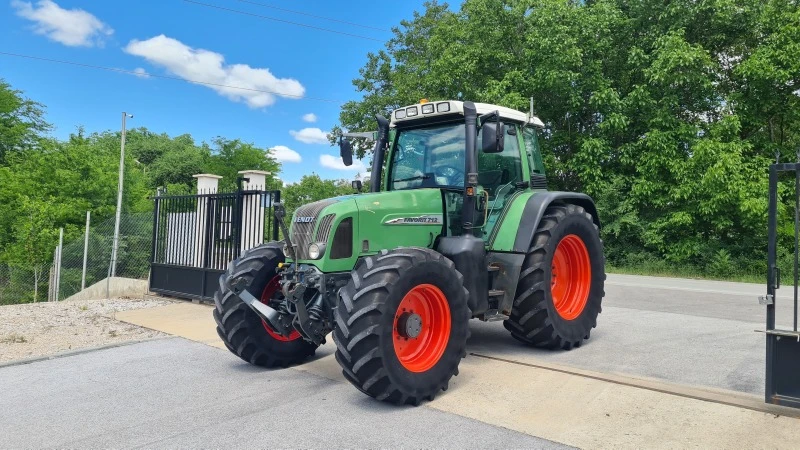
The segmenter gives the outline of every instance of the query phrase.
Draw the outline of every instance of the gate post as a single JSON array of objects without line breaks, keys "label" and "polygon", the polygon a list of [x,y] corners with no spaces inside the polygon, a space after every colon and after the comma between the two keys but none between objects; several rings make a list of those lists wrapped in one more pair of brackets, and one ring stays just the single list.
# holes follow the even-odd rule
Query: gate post
[{"label": "gate post", "polygon": [[[766,305],[766,353],[765,402],[800,409],[800,334],[797,327],[798,289],[798,253],[800,249],[797,244],[800,239],[800,219],[797,209],[800,204],[800,161],[793,163],[775,163],[770,166],[769,175],[767,295],[759,298],[760,303]],[[793,173],[795,182],[794,253],[794,271],[793,326],[792,330],[776,328],[776,315],[777,291],[780,287],[780,269],[777,256],[778,237],[778,191],[779,175],[782,171]]]},{"label": "gate post", "polygon": [[274,221],[273,210],[273,206],[281,201],[281,190],[275,190],[269,192],[270,198],[269,203],[267,207],[269,215],[269,222],[272,234],[272,240],[276,241],[280,241],[279,229],[279,225]]},{"label": "gate post", "polygon": [[239,192],[242,197],[240,205],[241,223],[239,244],[240,246],[239,251],[243,252],[251,248],[262,244],[264,240],[264,203],[266,192],[266,177],[272,173],[259,170],[245,170],[237,172],[243,180],[241,187],[241,191],[252,191],[246,194]]},{"label": "gate post", "polygon": [[194,265],[194,267],[203,267],[203,257],[205,253],[206,240],[205,237],[208,225],[206,215],[209,205],[209,197],[200,195],[217,193],[218,183],[221,176],[210,174],[198,174],[193,176],[197,181],[197,202],[196,207],[195,222],[193,256],[192,260],[184,262]]}]

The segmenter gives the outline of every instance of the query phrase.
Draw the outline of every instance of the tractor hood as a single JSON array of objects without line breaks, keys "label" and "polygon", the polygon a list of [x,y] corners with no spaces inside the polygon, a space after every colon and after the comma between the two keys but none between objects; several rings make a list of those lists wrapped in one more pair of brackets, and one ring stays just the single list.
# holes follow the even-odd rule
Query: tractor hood
[{"label": "tractor hood", "polygon": [[[327,199],[305,205],[295,211],[290,226],[290,236],[297,249],[298,262],[312,264],[324,272],[347,271],[353,268],[358,257],[377,253],[382,249],[390,249],[403,246],[432,247],[435,238],[442,232],[444,220],[442,208],[442,193],[437,189],[417,189],[350,195]],[[318,260],[311,259],[307,248],[314,243],[324,245],[325,250]]]}]

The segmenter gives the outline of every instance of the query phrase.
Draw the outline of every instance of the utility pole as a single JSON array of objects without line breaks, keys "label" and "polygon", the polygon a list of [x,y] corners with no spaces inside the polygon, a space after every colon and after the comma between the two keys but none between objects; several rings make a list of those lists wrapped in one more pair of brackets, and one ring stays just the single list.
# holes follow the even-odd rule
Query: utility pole
[{"label": "utility pole", "polygon": [[111,267],[110,276],[113,277],[116,275],[116,270],[119,240],[119,234],[123,191],[124,173],[124,157],[126,134],[126,118],[133,118],[133,115],[123,112],[122,111],[121,145],[118,186],[117,201],[115,225],[111,261]]}]

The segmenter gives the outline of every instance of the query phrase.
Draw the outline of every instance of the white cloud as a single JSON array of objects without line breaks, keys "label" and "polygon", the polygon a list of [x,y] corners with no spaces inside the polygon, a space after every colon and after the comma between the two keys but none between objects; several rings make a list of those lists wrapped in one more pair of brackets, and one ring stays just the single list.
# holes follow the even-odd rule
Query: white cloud
[{"label": "white cloud", "polygon": [[144,78],[150,78],[150,76],[146,70],[143,68],[139,67],[134,69],[134,73],[137,77]]},{"label": "white cloud", "polygon": [[301,98],[306,91],[299,81],[289,78],[277,78],[266,68],[255,68],[245,64],[225,64],[224,55],[209,50],[192,48],[177,40],[167,37],[163,34],[143,41],[133,40],[123,49],[127,53],[144,58],[151,63],[165,68],[169,72],[186,80],[215,84],[206,86],[232,101],[243,102],[252,108],[265,107],[274,104],[276,95],[286,98]]},{"label": "white cloud", "polygon": [[329,142],[327,137],[327,133],[323,131],[319,128],[304,128],[299,131],[291,130],[289,133],[297,140],[304,143],[311,144],[328,144]]},{"label": "white cloud", "polygon": [[281,162],[285,162],[300,163],[302,159],[301,155],[297,152],[285,146],[279,145],[272,147],[269,151],[270,155],[278,161]]},{"label": "white cloud", "polygon": [[308,113],[302,116],[302,120],[306,122],[313,123],[317,121],[317,116],[313,113]]},{"label": "white cloud", "polygon": [[80,9],[64,9],[51,0],[39,0],[34,7],[32,3],[19,0],[12,0],[11,5],[16,11],[17,15],[35,23],[33,29],[35,33],[43,35],[52,40],[68,46],[80,46],[91,47],[96,45],[102,46],[104,37],[113,34],[113,29],[90,13]]},{"label": "white cloud", "polygon": [[345,166],[340,157],[327,154],[322,154],[319,161],[322,166],[328,168],[338,170],[355,171],[361,173],[363,178],[364,173],[367,169],[363,162],[354,158],[352,166]]}]

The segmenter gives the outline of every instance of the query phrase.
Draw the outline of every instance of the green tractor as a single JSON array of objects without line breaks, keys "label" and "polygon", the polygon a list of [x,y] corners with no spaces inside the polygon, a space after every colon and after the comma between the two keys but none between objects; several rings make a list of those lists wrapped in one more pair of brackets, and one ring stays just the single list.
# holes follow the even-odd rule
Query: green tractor
[{"label": "green tractor", "polygon": [[[470,318],[502,322],[513,338],[535,347],[568,350],[581,345],[595,326],[604,294],[605,262],[594,200],[582,193],[548,191],[536,133],[544,126],[537,117],[508,108],[472,102],[425,101],[392,111],[390,121],[378,114],[369,192],[322,200],[297,208],[287,228],[282,205],[275,205],[276,220],[286,241],[267,243],[243,253],[221,277],[213,314],[219,335],[231,352],[253,364],[268,367],[284,367],[305,361],[331,333],[337,348],[335,355],[345,378],[368,396],[398,404],[419,404],[446,389],[466,352]],[[352,164],[352,144],[345,138],[339,142],[344,164]]]}]

